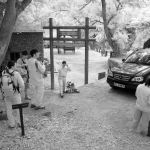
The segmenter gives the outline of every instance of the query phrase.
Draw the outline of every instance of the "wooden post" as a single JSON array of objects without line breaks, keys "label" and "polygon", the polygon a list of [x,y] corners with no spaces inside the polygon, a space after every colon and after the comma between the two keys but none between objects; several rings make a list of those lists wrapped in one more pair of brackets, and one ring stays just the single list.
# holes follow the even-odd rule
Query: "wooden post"
[{"label": "wooden post", "polygon": [[[60,29],[57,29],[57,37],[59,40],[60,36]],[[58,55],[60,52],[59,47],[57,47],[58,49]],[[58,42],[59,42],[59,41],[58,40]]]},{"label": "wooden post", "polygon": [[85,21],[85,84],[88,84],[88,68],[89,54],[88,39],[89,41],[89,18],[86,18]]},{"label": "wooden post", "polygon": [[[65,55],[65,45],[63,48],[64,52]],[[65,39],[65,35],[62,37]],[[65,44],[65,40],[63,41]]]},{"label": "wooden post", "polygon": [[81,39],[81,29],[78,29],[78,39]]},{"label": "wooden post", "polygon": [[53,25],[52,18],[50,18],[49,21],[49,29],[50,35],[49,33],[50,37],[50,55],[51,69],[51,89],[54,89],[54,64],[53,51],[53,39],[52,41],[53,37]]}]

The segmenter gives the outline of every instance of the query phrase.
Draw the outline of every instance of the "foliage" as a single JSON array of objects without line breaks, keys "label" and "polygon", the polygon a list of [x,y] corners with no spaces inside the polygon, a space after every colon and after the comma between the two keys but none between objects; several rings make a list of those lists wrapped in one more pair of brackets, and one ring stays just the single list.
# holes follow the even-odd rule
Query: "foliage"
[{"label": "foliage", "polygon": [[[41,30],[44,25],[48,24],[48,18],[54,18],[54,25],[85,25],[85,17],[90,17],[90,25],[95,25],[97,28],[96,32],[92,31],[90,35],[91,37],[93,34],[97,35],[95,39],[99,42],[104,42],[104,29],[102,17],[102,13],[101,2],[98,0],[41,0],[33,0],[32,4],[28,6],[28,7],[19,17],[16,23],[16,30],[24,30],[22,31],[29,30],[27,31]],[[107,16],[108,26],[113,36],[113,40],[117,42],[121,50],[128,50],[132,47],[134,49],[138,47],[142,47],[144,42],[149,38],[148,33],[149,33],[150,11],[150,4],[149,0],[110,0],[106,0],[107,8]],[[134,33],[128,30],[132,28],[136,31]],[[136,35],[136,38],[130,38]]]}]

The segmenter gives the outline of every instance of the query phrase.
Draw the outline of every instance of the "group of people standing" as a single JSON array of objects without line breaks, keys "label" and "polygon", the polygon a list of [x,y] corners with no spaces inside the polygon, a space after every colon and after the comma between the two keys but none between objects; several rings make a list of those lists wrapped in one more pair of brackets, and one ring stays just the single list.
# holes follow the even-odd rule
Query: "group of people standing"
[{"label": "group of people standing", "polygon": [[[5,102],[7,111],[6,109],[8,119],[9,127],[14,128],[16,125],[14,117],[12,113],[12,105],[14,104],[18,104],[22,103],[21,96],[21,92],[24,91],[25,95],[25,100],[29,100],[32,102],[31,103],[30,107],[36,109],[34,110],[45,109],[45,106],[43,105],[44,87],[44,80],[43,76],[46,70],[45,66],[44,61],[38,61],[39,55],[40,57],[40,52],[36,49],[32,49],[30,52],[30,57],[28,60],[28,54],[27,50],[22,52],[22,57],[17,60],[17,62],[15,62],[11,60],[8,62],[7,69],[7,73],[12,74],[14,75],[12,77],[14,85],[19,90],[15,90],[13,96],[11,97],[4,97]],[[66,84],[66,78],[67,72],[71,70],[65,61],[63,61],[61,66],[58,70],[59,77],[58,78],[60,90],[60,95],[62,99],[63,97],[63,93],[65,92]],[[33,86],[34,86],[34,93],[31,99],[28,95],[28,92],[29,84]],[[17,125],[20,126],[20,119],[19,110],[17,110]]]},{"label": "group of people standing", "polygon": [[[4,97],[5,102],[6,106],[6,110],[9,126],[9,127],[14,128],[16,125],[12,110],[12,105],[14,104],[18,104],[22,103],[21,97],[21,93],[24,91],[26,100],[31,100],[31,108],[35,108],[35,110],[42,109],[46,108],[45,107],[42,102],[44,94],[44,83],[43,74],[45,71],[45,64],[37,60],[39,58],[40,54],[38,50],[36,49],[32,49],[30,52],[31,57],[32,58],[28,59],[28,55],[27,51],[23,51],[22,53],[22,57],[17,60],[17,62],[11,61],[13,60],[8,61],[8,63],[6,69],[3,71],[2,76],[6,74],[11,74],[13,83],[16,90],[14,92],[13,96],[8,96]],[[29,97],[28,94],[29,83],[33,86],[35,87],[34,94],[32,98]],[[17,110],[17,125],[20,126],[20,117],[19,110]],[[38,66],[38,70],[36,67],[36,62]]]}]

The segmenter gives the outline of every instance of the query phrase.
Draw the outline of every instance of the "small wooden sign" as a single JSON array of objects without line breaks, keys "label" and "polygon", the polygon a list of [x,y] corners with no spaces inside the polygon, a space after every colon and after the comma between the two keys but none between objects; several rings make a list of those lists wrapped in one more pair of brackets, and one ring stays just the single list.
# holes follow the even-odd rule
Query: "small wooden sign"
[{"label": "small wooden sign", "polygon": [[20,113],[20,120],[21,124],[22,136],[26,135],[25,134],[24,128],[23,117],[23,112],[22,108],[28,107],[29,103],[20,103],[22,104],[18,104],[12,105],[12,109],[19,109]]},{"label": "small wooden sign", "polygon": [[22,104],[18,104],[12,105],[13,110],[14,109],[16,109],[28,107],[29,103],[20,103]]},{"label": "small wooden sign", "polygon": [[106,73],[104,72],[100,72],[102,73],[98,73],[98,80],[99,80],[103,78],[105,78]]}]

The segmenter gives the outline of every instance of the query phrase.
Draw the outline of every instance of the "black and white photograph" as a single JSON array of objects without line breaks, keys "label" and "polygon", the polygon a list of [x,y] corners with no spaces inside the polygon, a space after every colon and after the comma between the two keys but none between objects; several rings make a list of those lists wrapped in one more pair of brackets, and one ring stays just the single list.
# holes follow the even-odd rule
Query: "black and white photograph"
[{"label": "black and white photograph", "polygon": [[0,0],[0,150],[150,150],[150,0]]}]

